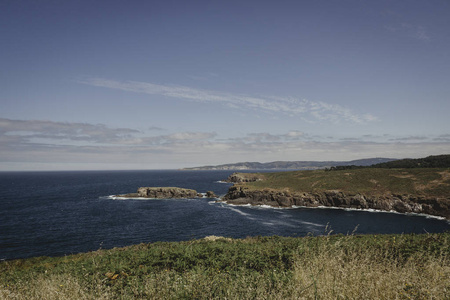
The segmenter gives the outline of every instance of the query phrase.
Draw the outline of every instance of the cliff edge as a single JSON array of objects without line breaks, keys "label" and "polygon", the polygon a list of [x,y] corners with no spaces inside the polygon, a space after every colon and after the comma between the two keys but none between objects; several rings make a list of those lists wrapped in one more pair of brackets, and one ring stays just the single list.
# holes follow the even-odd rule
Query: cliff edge
[{"label": "cliff edge", "polygon": [[394,211],[402,213],[419,213],[439,216],[450,220],[450,169],[365,169],[328,172],[322,171],[304,171],[248,174],[242,175],[234,173],[227,180],[235,183],[221,200],[228,203],[239,205],[247,204],[256,205],[267,205],[275,207],[288,207],[297,206],[316,207],[321,206],[362,209],[374,209],[386,211]]}]

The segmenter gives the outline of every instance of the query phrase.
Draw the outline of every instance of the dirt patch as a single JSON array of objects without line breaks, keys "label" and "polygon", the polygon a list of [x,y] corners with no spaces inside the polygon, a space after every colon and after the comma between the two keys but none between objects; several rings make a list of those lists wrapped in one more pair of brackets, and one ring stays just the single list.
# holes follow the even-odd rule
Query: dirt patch
[{"label": "dirt patch", "polygon": [[320,183],[320,181],[316,181],[312,183],[311,186],[311,187],[315,187],[316,185]]},{"label": "dirt patch", "polygon": [[446,170],[448,171],[439,172],[438,175],[439,173],[442,177],[442,181],[446,181],[450,179],[450,171]]},{"label": "dirt patch", "polygon": [[405,173],[400,174],[402,175],[398,174],[391,174],[389,175],[397,178],[409,178],[416,179],[414,175]]},{"label": "dirt patch", "polygon": [[207,236],[203,239],[207,241],[214,241],[221,240],[232,241],[232,239],[231,238],[227,238],[222,236],[217,236],[211,235],[213,236]]},{"label": "dirt patch", "polygon": [[415,187],[418,190],[422,190],[434,188],[440,185],[449,185],[449,183],[444,182],[447,181],[450,179],[450,171],[444,171],[442,172],[437,173],[442,176],[440,177],[442,178],[431,181],[427,184],[426,185],[422,184],[416,184]]}]

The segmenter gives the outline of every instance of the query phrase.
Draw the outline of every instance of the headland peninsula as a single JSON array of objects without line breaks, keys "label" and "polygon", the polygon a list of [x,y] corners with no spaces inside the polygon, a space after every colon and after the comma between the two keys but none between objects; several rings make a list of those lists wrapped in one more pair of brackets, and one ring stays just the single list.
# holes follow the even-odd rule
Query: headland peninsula
[{"label": "headland peninsula", "polygon": [[429,157],[422,159],[406,159],[378,164],[368,167],[348,166],[334,167],[323,170],[293,171],[269,173],[234,173],[227,179],[234,184],[221,200],[231,204],[241,205],[245,204],[258,205],[267,205],[275,207],[289,207],[296,206],[317,207],[321,206],[362,209],[373,209],[385,211],[394,211],[402,213],[416,213],[432,215],[450,219],[450,155],[442,155]]}]

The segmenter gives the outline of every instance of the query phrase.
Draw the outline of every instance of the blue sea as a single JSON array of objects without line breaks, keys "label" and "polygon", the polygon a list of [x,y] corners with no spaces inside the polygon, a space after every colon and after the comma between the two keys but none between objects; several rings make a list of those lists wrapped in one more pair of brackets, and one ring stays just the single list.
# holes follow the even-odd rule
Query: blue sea
[{"label": "blue sea", "polygon": [[0,172],[0,260],[41,256],[59,256],[102,249],[159,241],[179,241],[202,238],[211,235],[239,238],[261,235],[302,236],[341,233],[345,234],[426,233],[450,231],[449,221],[431,217],[390,213],[321,208],[305,208],[277,209],[265,207],[234,206],[216,202],[211,198],[187,199],[123,199],[111,197],[113,195],[134,192],[141,186],[172,186],[195,189],[199,192],[213,191],[218,195],[224,195],[231,185],[223,182],[233,171],[187,171],[171,170],[153,171],[90,171],[58,172]]}]

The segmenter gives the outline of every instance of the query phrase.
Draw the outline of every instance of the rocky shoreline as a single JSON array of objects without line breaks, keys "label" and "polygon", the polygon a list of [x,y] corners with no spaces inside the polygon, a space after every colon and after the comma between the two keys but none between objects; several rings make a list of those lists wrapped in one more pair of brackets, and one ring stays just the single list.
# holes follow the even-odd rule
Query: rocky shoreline
[{"label": "rocky shoreline", "polygon": [[290,207],[294,206],[315,207],[323,206],[328,207],[348,208],[357,209],[372,209],[384,211],[393,211],[401,213],[411,213],[424,214],[442,217],[450,219],[450,198],[439,198],[415,195],[397,195],[388,193],[380,195],[351,194],[342,192],[337,190],[328,190],[316,193],[298,192],[291,192],[287,190],[266,189],[251,189],[244,184],[250,176],[246,174],[247,178],[240,178],[238,174],[233,174],[229,177],[229,181],[238,183],[229,188],[228,193],[220,200],[227,203],[237,205],[266,205],[274,207]]},{"label": "rocky shoreline", "polygon": [[[285,190],[265,188],[261,189],[250,188],[244,184],[250,182],[264,180],[264,175],[260,174],[242,173],[234,173],[228,177],[227,181],[235,184],[229,188],[227,193],[219,201],[235,205],[265,205],[275,207],[287,208],[295,206],[312,207],[329,207],[359,209],[371,209],[383,211],[394,211],[400,213],[411,213],[424,214],[442,217],[450,220],[450,197],[443,198],[429,197],[422,195],[404,195],[388,193],[367,195],[359,193],[353,194],[347,193],[337,190],[326,190],[319,192],[292,192],[286,189]],[[195,190],[175,187],[139,187],[136,193],[117,195],[118,197],[129,198],[148,198],[161,199],[184,198],[217,198],[213,191],[208,191],[205,195]]]}]

